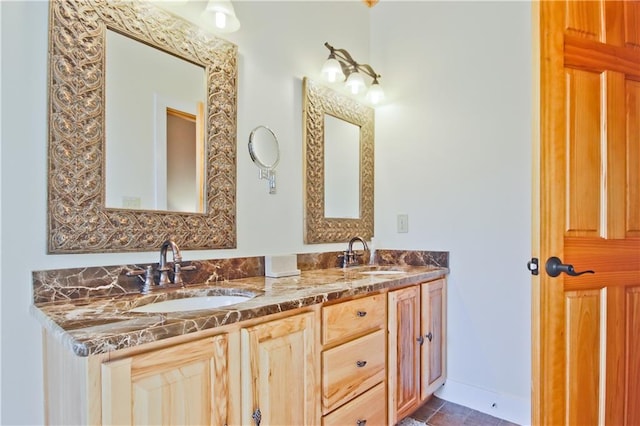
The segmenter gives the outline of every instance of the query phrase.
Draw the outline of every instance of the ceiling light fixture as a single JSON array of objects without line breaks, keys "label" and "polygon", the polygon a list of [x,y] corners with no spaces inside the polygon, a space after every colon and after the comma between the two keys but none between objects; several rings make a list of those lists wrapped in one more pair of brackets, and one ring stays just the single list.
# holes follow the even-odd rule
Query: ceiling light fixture
[{"label": "ceiling light fixture", "polygon": [[201,18],[215,31],[219,33],[228,33],[236,31],[240,28],[240,23],[236,15],[232,4],[230,0],[209,0],[204,10],[201,15]]},{"label": "ceiling light fixture", "polygon": [[340,79],[345,79],[345,84],[351,93],[356,95],[362,92],[366,88],[366,84],[362,74],[368,75],[373,80],[366,96],[372,104],[378,104],[384,97],[384,93],[379,82],[381,76],[375,72],[370,65],[357,63],[345,49],[338,49],[325,42],[325,46],[330,52],[329,56],[322,68],[322,73],[326,80],[332,83]]}]

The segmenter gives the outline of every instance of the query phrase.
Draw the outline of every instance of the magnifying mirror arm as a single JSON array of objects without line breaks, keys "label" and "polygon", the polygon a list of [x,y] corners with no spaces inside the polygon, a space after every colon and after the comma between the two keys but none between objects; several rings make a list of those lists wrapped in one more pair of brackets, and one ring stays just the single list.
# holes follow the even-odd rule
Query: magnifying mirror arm
[{"label": "magnifying mirror arm", "polygon": [[275,170],[271,169],[260,168],[259,177],[261,179],[267,179],[268,181],[269,194],[275,194],[276,192],[276,175]]}]

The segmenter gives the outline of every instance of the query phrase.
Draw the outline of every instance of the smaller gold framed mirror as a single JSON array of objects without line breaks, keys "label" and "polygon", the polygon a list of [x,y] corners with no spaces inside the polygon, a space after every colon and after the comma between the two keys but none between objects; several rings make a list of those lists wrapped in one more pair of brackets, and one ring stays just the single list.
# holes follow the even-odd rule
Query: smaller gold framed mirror
[{"label": "smaller gold framed mirror", "polygon": [[373,211],[374,189],[374,109],[305,77],[303,81],[304,100],[303,105],[304,192],[304,242],[308,244],[319,243],[346,242],[356,235],[368,240],[373,236],[374,216]]}]

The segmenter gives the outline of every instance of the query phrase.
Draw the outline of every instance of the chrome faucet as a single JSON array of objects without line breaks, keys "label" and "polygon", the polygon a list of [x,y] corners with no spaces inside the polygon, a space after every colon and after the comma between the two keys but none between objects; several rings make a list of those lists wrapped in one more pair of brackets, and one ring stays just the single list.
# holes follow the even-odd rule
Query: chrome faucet
[{"label": "chrome faucet", "polygon": [[172,253],[174,270],[173,284],[182,284],[181,269],[182,256],[177,244],[172,240],[167,240],[161,245],[160,252],[160,259],[158,269],[160,276],[158,284],[160,287],[171,283],[169,276],[170,269],[167,265],[167,251],[170,247]]},{"label": "chrome faucet", "polygon": [[358,265],[357,257],[353,249],[353,243],[358,241],[361,242],[365,251],[369,249],[366,243],[362,237],[356,236],[349,241],[347,250],[343,252],[342,259],[342,267],[346,267],[351,266]]},{"label": "chrome faucet", "polygon": [[[185,283],[182,277],[182,272],[197,270],[196,265],[192,264],[184,266],[182,264],[182,256],[179,248],[175,242],[169,239],[162,243],[160,250],[160,260],[158,264],[159,279],[156,285],[154,281],[154,270],[153,265],[148,265],[143,269],[139,268],[125,272],[127,276],[138,276],[144,283],[140,290],[142,294],[147,294],[156,289],[163,289],[171,284],[184,286]],[[171,249],[173,260],[173,280],[170,279],[169,273],[171,270],[167,263],[167,249]]]}]

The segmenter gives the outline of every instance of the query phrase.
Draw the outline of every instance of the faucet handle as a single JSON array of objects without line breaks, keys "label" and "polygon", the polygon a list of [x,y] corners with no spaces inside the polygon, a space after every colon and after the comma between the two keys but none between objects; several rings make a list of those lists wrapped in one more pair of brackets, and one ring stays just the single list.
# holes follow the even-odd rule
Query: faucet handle
[{"label": "faucet handle", "polygon": [[339,259],[341,259],[341,267],[347,267],[352,265],[358,262],[356,262],[357,258],[356,259],[357,254],[353,251],[352,251],[346,250],[348,251],[343,251],[343,254],[338,256]]},{"label": "faucet handle", "polygon": [[175,263],[174,261],[174,273],[173,284],[178,285],[184,285],[184,282],[182,278],[182,267],[180,262],[176,261]]},{"label": "faucet handle", "polygon": [[173,284],[184,286],[184,281],[182,277],[182,272],[185,271],[190,271],[195,270],[197,269],[195,265],[191,265],[183,266],[182,265],[179,261],[175,261],[177,262],[174,262],[174,273]]},{"label": "faucet handle", "polygon": [[144,279],[144,283],[140,291],[142,294],[146,294],[150,292],[154,284],[154,274],[152,265],[148,265],[144,270],[140,269],[133,270],[127,271],[126,276],[138,276],[142,279],[141,275],[145,275]]},{"label": "faucet handle", "polygon": [[163,267],[158,267],[158,271],[160,272],[160,276],[158,284],[160,286],[164,286],[171,283],[171,282],[169,278],[169,273],[170,269],[167,265]]}]

